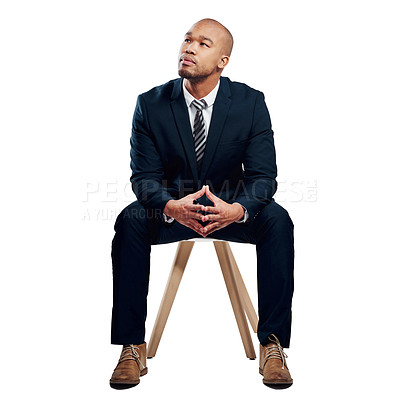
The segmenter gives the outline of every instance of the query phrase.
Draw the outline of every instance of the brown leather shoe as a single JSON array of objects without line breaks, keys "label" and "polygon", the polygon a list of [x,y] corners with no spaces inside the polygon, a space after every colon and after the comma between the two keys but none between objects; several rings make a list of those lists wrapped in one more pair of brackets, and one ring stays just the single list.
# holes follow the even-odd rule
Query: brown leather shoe
[{"label": "brown leather shoe", "polygon": [[267,386],[274,389],[285,389],[291,386],[293,382],[285,360],[287,356],[283,351],[283,349],[277,337],[272,334],[267,338],[272,342],[263,347],[260,343],[260,366],[259,371],[262,376],[263,374],[263,383]]},{"label": "brown leather shoe", "polygon": [[146,342],[139,345],[124,345],[121,354],[119,361],[114,371],[110,380],[110,386],[115,389],[127,389],[136,386],[140,381],[140,376],[147,374],[148,370],[146,366],[146,358],[147,354],[146,349]]}]

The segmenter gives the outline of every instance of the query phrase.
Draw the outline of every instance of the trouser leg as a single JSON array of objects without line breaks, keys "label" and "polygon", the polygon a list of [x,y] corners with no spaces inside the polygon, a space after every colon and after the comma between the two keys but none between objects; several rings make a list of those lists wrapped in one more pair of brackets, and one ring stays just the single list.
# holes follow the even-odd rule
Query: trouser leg
[{"label": "trouser leg", "polygon": [[257,258],[257,277],[259,322],[257,332],[260,343],[264,345],[268,342],[268,336],[273,333],[278,337],[283,347],[289,347],[291,330],[291,307],[294,284],[293,278],[294,254],[293,222],[285,209],[274,201],[263,207],[255,219],[248,224],[241,224],[233,223],[226,227],[216,231],[209,236],[218,239],[256,244]]},{"label": "trouser leg", "polygon": [[256,237],[258,298],[259,320],[257,334],[261,345],[267,344],[269,334],[275,334],[283,347],[289,347],[290,342],[292,313],[291,308],[294,285],[293,273],[294,265],[294,250],[293,223],[287,211],[275,202],[272,202],[262,210],[256,218],[257,225],[255,231]]},{"label": "trouser leg", "polygon": [[176,222],[170,225],[166,225],[161,222],[161,215],[156,215],[154,211],[146,209],[136,200],[128,206],[118,215],[115,225],[115,234],[112,244],[113,288],[113,302],[111,332],[111,344],[142,344],[145,339],[145,322],[147,314],[147,299],[149,283],[151,244],[167,243],[199,236],[192,230]]},{"label": "trouser leg", "polygon": [[115,225],[115,234],[112,243],[113,289],[113,304],[112,315],[111,344],[143,344],[145,334],[144,323],[147,313],[147,298],[149,279],[151,243],[152,239],[145,208],[141,206],[139,202],[134,202],[124,209],[117,218]]}]

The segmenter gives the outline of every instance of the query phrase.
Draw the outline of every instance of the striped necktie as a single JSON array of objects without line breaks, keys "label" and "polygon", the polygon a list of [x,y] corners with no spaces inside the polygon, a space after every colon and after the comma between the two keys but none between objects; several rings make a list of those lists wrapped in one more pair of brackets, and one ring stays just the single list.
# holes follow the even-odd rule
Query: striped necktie
[{"label": "striped necktie", "polygon": [[201,166],[201,162],[203,157],[206,143],[205,124],[203,116],[202,110],[207,107],[207,103],[203,100],[196,100],[196,99],[192,101],[192,105],[197,109],[194,121],[193,130],[193,134],[195,150],[197,164],[199,171]]}]

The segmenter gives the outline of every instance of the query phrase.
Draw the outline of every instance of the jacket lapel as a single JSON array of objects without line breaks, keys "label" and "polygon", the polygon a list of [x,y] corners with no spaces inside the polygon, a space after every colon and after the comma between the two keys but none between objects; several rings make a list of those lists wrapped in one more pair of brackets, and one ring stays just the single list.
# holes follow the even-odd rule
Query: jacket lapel
[{"label": "jacket lapel", "polygon": [[231,102],[230,97],[231,94],[228,82],[228,78],[224,77],[220,77],[220,85],[216,99],[213,106],[212,116],[207,138],[204,156],[203,157],[200,174],[200,183],[202,184],[212,161],[218,143],[224,126]]},{"label": "jacket lapel", "polygon": [[175,81],[171,97],[171,107],[184,149],[187,157],[194,181],[194,182],[198,182],[197,166],[194,145],[193,137],[187,106],[182,91],[182,78]]},{"label": "jacket lapel", "polygon": [[175,81],[171,97],[171,107],[180,136],[187,157],[194,181],[194,182],[202,183],[211,163],[224,126],[231,102],[230,97],[231,94],[227,77],[220,77],[220,85],[216,99],[213,106],[213,110],[204,154],[200,174],[200,182],[197,170],[197,165],[192,130],[190,123],[187,106],[182,91],[182,78]]}]

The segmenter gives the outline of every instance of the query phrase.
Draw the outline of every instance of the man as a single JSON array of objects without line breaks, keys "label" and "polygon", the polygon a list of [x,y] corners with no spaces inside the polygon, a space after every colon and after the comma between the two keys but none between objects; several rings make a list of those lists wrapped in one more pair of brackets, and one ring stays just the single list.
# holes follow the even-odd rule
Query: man
[{"label": "man", "polygon": [[123,345],[121,356],[110,380],[112,388],[123,389],[137,385],[141,376],[147,374],[146,359],[145,324],[149,278],[151,245],[203,237],[256,244],[257,258],[258,300],[259,321],[257,334],[260,341],[260,370],[264,384],[273,388],[285,388],[293,384],[282,348],[289,347],[291,323],[291,305],[293,290],[293,224],[286,210],[272,199],[277,189],[275,151],[270,119],[263,94],[241,83],[233,82],[220,75],[228,63],[233,44],[232,35],[223,25],[213,19],[204,19],[194,24],[186,34],[179,53],[179,78],[139,95],[134,115],[131,142],[132,188],[138,199],[120,213],[115,224],[115,235],[112,246],[113,276],[112,344]]}]

